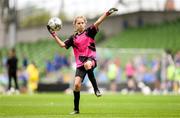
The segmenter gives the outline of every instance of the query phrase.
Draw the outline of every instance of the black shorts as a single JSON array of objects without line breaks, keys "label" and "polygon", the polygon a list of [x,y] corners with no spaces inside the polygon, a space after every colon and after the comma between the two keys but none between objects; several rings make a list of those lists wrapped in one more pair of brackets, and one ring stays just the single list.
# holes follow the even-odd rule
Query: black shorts
[{"label": "black shorts", "polygon": [[[84,66],[83,64],[83,66],[76,68],[76,70],[75,77],[79,76],[82,80],[83,83],[84,78],[85,78],[87,71]],[[96,65],[96,60],[90,58],[87,60],[94,61],[94,65],[91,70],[87,70],[89,71],[93,71],[97,64]]]}]

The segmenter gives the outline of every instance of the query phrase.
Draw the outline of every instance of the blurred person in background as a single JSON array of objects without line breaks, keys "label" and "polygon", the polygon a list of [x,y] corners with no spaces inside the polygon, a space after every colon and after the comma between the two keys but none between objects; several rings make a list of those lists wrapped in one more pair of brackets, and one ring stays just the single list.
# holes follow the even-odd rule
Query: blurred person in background
[{"label": "blurred person in background", "polygon": [[14,88],[12,86],[12,82],[11,84],[12,79],[14,80],[15,84],[15,93],[18,94],[19,94],[19,88],[17,75],[18,63],[18,58],[16,56],[16,52],[14,48],[10,50],[8,56],[7,62],[6,64],[8,72],[8,81],[9,79],[8,84],[8,94],[10,94],[14,92]]},{"label": "blurred person in background", "polygon": [[175,93],[180,93],[180,52],[179,50],[175,56],[175,74],[174,81],[175,79],[174,84],[173,88]]},{"label": "blurred person in background", "polygon": [[118,75],[117,76],[118,72],[118,68],[116,64],[113,62],[115,61],[111,62],[108,64],[108,70],[107,74],[108,78],[110,81],[110,89],[112,92],[116,92],[117,87],[116,84],[116,79]]},{"label": "blurred person in background", "polygon": [[28,77],[26,70],[23,68],[19,68],[17,74],[18,72],[18,78],[20,82],[21,80],[21,85],[20,89],[21,93],[26,93],[27,91]]},{"label": "blurred person in background", "polygon": [[173,89],[175,93],[180,93],[180,63],[176,63],[175,77],[174,81],[175,80],[174,82]]},{"label": "blurred person in background", "polygon": [[53,61],[54,67],[56,71],[62,68],[62,59],[61,54],[57,53],[54,55],[54,60]]},{"label": "blurred person in background", "polygon": [[135,69],[133,65],[133,63],[134,62],[131,61],[127,62],[127,63],[125,67],[125,72],[127,80],[127,83],[128,91],[133,92],[136,90],[136,82],[134,77],[135,73]]},{"label": "blurred person in background", "polygon": [[64,67],[69,67],[70,65],[68,58],[64,55],[66,54],[60,53],[56,53],[54,56],[53,64],[56,71]]},{"label": "blurred person in background", "polygon": [[94,24],[87,28],[86,27],[87,20],[86,19],[84,16],[79,16],[74,19],[73,24],[75,31],[73,35],[71,36],[64,42],[56,35],[56,32],[51,29],[50,26],[47,26],[48,30],[60,47],[66,48],[67,49],[70,47],[74,48],[73,49],[76,61],[76,72],[74,86],[74,92],[73,90],[74,96],[74,111],[70,114],[79,114],[79,108],[80,94],[81,84],[83,81],[86,74],[88,74],[89,79],[91,82],[93,86],[95,95],[98,97],[102,95],[101,94],[98,88],[94,74],[94,69],[96,66],[96,53],[95,40],[94,38],[98,31],[98,27],[105,19],[106,18],[117,10],[116,8],[112,8],[109,10],[100,17]]},{"label": "blurred person in background", "polygon": [[26,69],[28,76],[28,90],[30,93],[31,94],[35,92],[37,90],[39,81],[39,71],[35,63],[33,62],[31,63],[27,66],[27,71]]},{"label": "blurred person in background", "polygon": [[152,74],[153,74],[155,78],[154,87],[155,87],[153,91],[153,93],[158,94],[160,93],[162,88],[160,87],[162,87],[161,84],[162,80],[161,82],[161,63],[159,59],[156,59],[152,61]]},{"label": "blurred person in background", "polygon": [[[105,61],[101,64],[100,65],[98,71],[98,76],[97,74],[98,82],[99,83],[108,83],[108,78],[106,72],[107,74],[106,65],[106,61]],[[104,62],[105,62],[105,63],[104,64]]]},{"label": "blurred person in background", "polygon": [[69,60],[63,52],[61,55],[62,61],[63,68],[64,67],[70,67],[70,64]]},{"label": "blurred person in background", "polygon": [[167,67],[167,74],[166,72],[167,80],[166,84],[167,90],[168,92],[172,92],[173,90],[173,86],[175,74],[175,68],[174,64],[169,64]]},{"label": "blurred person in background", "polygon": [[24,54],[23,53],[22,59],[22,63],[23,69],[26,69],[28,65],[29,61],[28,63],[28,57]]},{"label": "blurred person in background", "polygon": [[46,75],[47,75],[52,72],[55,71],[55,68],[52,61],[48,59],[47,61],[46,59],[45,69]]}]

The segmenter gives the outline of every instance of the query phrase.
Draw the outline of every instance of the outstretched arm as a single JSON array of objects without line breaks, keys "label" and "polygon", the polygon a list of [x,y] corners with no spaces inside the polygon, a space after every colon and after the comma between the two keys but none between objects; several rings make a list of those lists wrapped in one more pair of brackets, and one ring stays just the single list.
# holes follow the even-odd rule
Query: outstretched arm
[{"label": "outstretched arm", "polygon": [[55,31],[52,31],[50,27],[47,25],[47,28],[50,33],[55,40],[58,44],[60,47],[65,47],[66,46],[64,42],[57,36]]},{"label": "outstretched arm", "polygon": [[114,8],[112,8],[110,9],[101,16],[94,24],[94,25],[97,29],[98,27],[105,19],[107,17],[116,11],[118,11],[118,9]]}]

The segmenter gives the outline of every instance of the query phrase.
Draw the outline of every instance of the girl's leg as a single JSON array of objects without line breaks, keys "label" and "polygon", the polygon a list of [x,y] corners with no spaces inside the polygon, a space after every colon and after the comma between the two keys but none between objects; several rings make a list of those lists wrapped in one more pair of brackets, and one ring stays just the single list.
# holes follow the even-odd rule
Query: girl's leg
[{"label": "girl's leg", "polygon": [[95,91],[98,90],[97,83],[92,69],[91,69],[89,70],[88,71],[88,77],[91,82],[93,87]]},{"label": "girl's leg", "polygon": [[95,64],[94,60],[89,60],[85,62],[84,65],[85,69],[87,70],[88,76],[89,79],[94,89],[95,95],[98,97],[102,96],[101,95],[101,94],[98,88],[96,80],[94,74],[93,69],[95,65]]},{"label": "girl's leg", "polygon": [[76,78],[75,76],[74,90],[73,92],[74,96],[74,111],[70,114],[79,114],[79,107],[80,95],[81,83],[82,79],[78,76]]}]

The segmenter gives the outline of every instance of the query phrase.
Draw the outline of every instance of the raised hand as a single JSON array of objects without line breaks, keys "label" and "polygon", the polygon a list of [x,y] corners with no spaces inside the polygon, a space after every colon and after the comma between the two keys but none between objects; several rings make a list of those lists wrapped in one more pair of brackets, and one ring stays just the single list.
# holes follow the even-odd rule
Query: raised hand
[{"label": "raised hand", "polygon": [[117,11],[119,10],[116,8],[112,8],[110,9],[106,12],[107,17],[108,16]]}]

